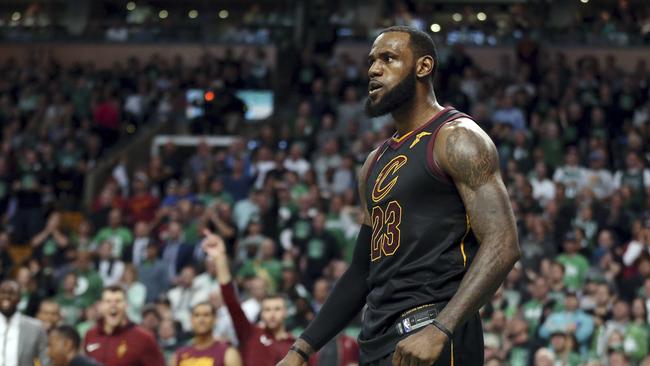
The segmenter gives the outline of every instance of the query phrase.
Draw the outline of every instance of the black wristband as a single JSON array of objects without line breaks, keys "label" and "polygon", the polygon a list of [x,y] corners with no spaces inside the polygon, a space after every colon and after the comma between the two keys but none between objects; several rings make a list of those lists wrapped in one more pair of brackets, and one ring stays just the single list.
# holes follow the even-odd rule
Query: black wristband
[{"label": "black wristband", "polygon": [[452,340],[452,332],[436,319],[434,318],[435,319],[431,319],[432,324],[445,334],[446,334],[449,340]]},{"label": "black wristband", "polygon": [[294,345],[293,345],[288,349],[291,351],[293,351],[299,355],[305,362],[309,362],[309,358],[310,358],[308,354],[299,348]]}]

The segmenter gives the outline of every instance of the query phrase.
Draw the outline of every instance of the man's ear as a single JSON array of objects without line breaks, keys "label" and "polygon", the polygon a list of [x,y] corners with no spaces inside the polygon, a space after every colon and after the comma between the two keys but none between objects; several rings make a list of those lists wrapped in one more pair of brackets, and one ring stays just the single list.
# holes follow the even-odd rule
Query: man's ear
[{"label": "man's ear", "polygon": [[416,67],[416,76],[419,78],[423,78],[427,77],[433,72],[435,65],[435,61],[430,55],[426,55],[421,57],[417,60]]}]

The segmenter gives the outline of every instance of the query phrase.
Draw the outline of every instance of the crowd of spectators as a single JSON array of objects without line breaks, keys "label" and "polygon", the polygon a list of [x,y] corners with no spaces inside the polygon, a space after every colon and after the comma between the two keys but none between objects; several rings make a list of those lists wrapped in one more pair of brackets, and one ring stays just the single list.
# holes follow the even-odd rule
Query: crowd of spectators
[{"label": "crowd of spectators", "polygon": [[[0,120],[2,139],[0,158],[0,200],[3,224],[0,234],[0,277],[14,277],[22,289],[18,310],[52,325],[60,323],[74,326],[83,336],[99,318],[98,301],[105,286],[125,286],[128,317],[153,333],[167,358],[190,337],[192,306],[208,301],[219,310],[213,334],[237,345],[234,327],[222,300],[214,267],[199,245],[204,227],[222,235],[233,273],[240,290],[243,312],[252,323],[260,319],[261,301],[270,293],[288,297],[287,330],[297,335],[320,309],[331,287],[347,268],[361,218],[357,192],[357,171],[369,152],[394,133],[389,116],[369,120],[362,111],[367,76],[362,63],[346,55],[324,58],[305,52],[293,76],[299,101],[287,120],[269,122],[242,136],[225,149],[214,149],[203,141],[187,156],[171,142],[131,172],[120,162],[88,210],[80,209],[81,176],[123,136],[122,128],[174,117],[184,109],[184,87],[217,80],[227,85],[248,85],[259,76],[237,63],[207,57],[195,68],[157,58],[146,63],[136,60],[102,71],[85,64],[68,69],[49,61],[4,64],[0,84]],[[495,141],[518,226],[523,256],[483,313],[487,365],[648,365],[650,290],[650,178],[648,145],[650,137],[650,74],[643,59],[633,72],[624,72],[611,56],[603,65],[588,57],[571,66],[563,56],[520,51],[517,63],[496,73],[486,72],[458,46],[441,67],[436,85],[439,102],[470,113]],[[19,262],[9,248],[29,251]],[[345,332],[356,336],[358,320]]]},{"label": "crowd of spectators", "polygon": [[7,6],[0,10],[0,39],[19,41],[76,39],[81,40],[117,42],[195,41],[261,44],[289,42],[295,29],[301,29],[317,42],[324,38],[344,40],[352,39],[366,41],[374,36],[378,30],[394,24],[413,26],[422,30],[428,30],[432,24],[437,24],[440,39],[451,43],[476,44],[514,44],[525,33],[553,43],[622,45],[647,45],[650,40],[650,12],[643,0],[573,1],[534,2],[505,4],[501,2],[485,2],[478,6],[446,2],[431,2],[412,0],[394,1],[358,1],[353,3],[336,1],[300,8],[299,3],[244,1],[227,5],[192,2],[157,5],[140,1],[125,2],[96,2],[80,11],[77,19],[64,17],[54,8],[33,1],[21,9]]}]

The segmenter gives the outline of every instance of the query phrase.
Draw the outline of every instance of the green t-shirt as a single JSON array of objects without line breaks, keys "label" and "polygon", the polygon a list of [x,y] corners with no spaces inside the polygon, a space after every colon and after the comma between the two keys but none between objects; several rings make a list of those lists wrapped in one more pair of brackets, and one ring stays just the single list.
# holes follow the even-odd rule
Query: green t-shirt
[{"label": "green t-shirt", "polygon": [[527,322],[529,326],[529,334],[532,336],[536,334],[539,323],[541,318],[543,314],[543,304],[535,299],[531,299],[523,305],[522,309],[524,318]]},{"label": "green t-shirt", "polygon": [[186,242],[192,244],[198,243],[201,239],[201,236],[199,234],[199,225],[198,220],[192,220],[184,226],[183,231],[183,237]]},{"label": "green t-shirt", "polygon": [[206,207],[210,207],[216,200],[227,203],[232,207],[234,204],[234,200],[230,194],[224,191],[220,193],[216,194],[209,192],[198,196],[198,199],[204,203]]},{"label": "green t-shirt", "polygon": [[97,246],[103,242],[107,240],[111,241],[112,245],[112,250],[114,258],[121,258],[124,251],[128,246],[132,245],[133,239],[133,234],[128,228],[124,227],[119,227],[115,229],[109,227],[105,227],[98,232],[94,239],[95,246]]},{"label": "green t-shirt", "polygon": [[557,257],[557,261],[565,267],[564,283],[570,290],[580,290],[584,285],[586,275],[589,269],[589,263],[585,257],[579,254],[567,255],[569,254],[562,254]]},{"label": "green t-shirt", "polygon": [[78,277],[77,282],[77,287],[75,291],[77,295],[85,305],[83,306],[89,306],[100,299],[103,286],[103,282],[99,274],[93,270],[85,272],[76,271]]},{"label": "green t-shirt", "polygon": [[629,325],[626,331],[623,344],[625,353],[636,361],[641,361],[648,353],[648,343],[649,341],[648,326],[646,325],[633,324]]},{"label": "green t-shirt", "polygon": [[544,139],[541,143],[541,147],[544,152],[544,159],[546,164],[553,168],[554,168],[560,165],[563,159],[564,152],[562,140],[558,139]]},{"label": "green t-shirt", "polygon": [[528,348],[524,347],[513,347],[510,351],[508,359],[510,366],[528,366],[530,358],[530,352]]},{"label": "green t-shirt", "polygon": [[55,301],[59,304],[63,323],[68,325],[75,326],[81,317],[83,313],[83,309],[90,304],[85,303],[83,299],[77,296],[68,297],[64,294],[60,293],[55,297]]},{"label": "green t-shirt", "polygon": [[270,260],[262,262],[255,260],[246,260],[238,272],[237,276],[243,278],[260,277],[266,280],[269,284],[271,293],[275,293],[282,277],[282,265],[280,261],[276,260]]}]

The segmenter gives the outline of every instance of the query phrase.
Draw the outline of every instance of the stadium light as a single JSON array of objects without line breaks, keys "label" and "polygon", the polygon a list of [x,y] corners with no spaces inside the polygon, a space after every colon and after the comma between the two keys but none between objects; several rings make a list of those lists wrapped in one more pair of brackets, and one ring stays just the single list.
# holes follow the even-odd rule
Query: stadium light
[{"label": "stadium light", "polygon": [[452,15],[452,19],[456,22],[458,22],[462,21],[463,18],[461,14],[459,13],[455,13]]},{"label": "stadium light", "polygon": [[487,18],[486,14],[484,12],[481,12],[477,13],[477,19],[480,21],[485,21]]},{"label": "stadium light", "polygon": [[168,16],[168,11],[164,9],[160,11],[159,11],[158,15],[160,19],[166,19]]},{"label": "stadium light", "polygon": [[587,4],[589,1],[590,0],[580,0],[583,4]]},{"label": "stadium light", "polygon": [[431,23],[430,30],[435,33],[442,31],[441,30],[441,26],[437,23],[433,23],[432,25]]},{"label": "stadium light", "polygon": [[188,12],[188,16],[190,19],[194,19],[198,17],[198,11],[194,9],[193,9]]},{"label": "stadium light", "polygon": [[210,102],[214,101],[215,97],[215,95],[213,91],[206,91],[204,94],[204,98],[206,102]]},{"label": "stadium light", "polygon": [[218,15],[220,19],[224,19],[228,18],[229,14],[228,10],[223,9],[219,11]]},{"label": "stadium light", "polygon": [[130,1],[126,4],[126,8],[128,11],[132,11],[135,10],[136,6],[136,3],[132,1]]},{"label": "stadium light", "polygon": [[14,21],[19,21],[21,18],[21,13],[19,12],[14,12],[11,17],[11,20]]}]

